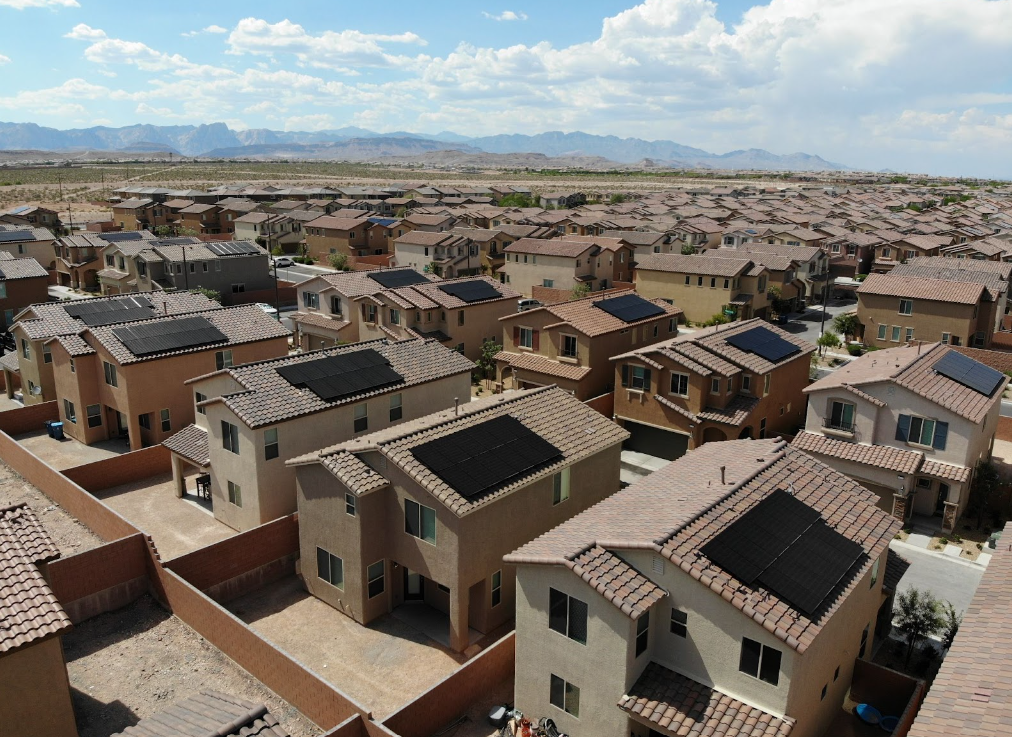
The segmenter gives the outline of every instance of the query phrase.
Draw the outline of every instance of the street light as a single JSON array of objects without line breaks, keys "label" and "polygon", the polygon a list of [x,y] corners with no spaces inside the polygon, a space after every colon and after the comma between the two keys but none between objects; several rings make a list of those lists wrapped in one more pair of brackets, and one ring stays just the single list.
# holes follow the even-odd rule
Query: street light
[{"label": "street light", "polygon": [[272,229],[270,221],[270,216],[268,213],[267,224],[268,251],[273,269],[275,284],[275,301],[276,319],[281,322],[280,311],[279,291],[277,266],[272,246]]}]

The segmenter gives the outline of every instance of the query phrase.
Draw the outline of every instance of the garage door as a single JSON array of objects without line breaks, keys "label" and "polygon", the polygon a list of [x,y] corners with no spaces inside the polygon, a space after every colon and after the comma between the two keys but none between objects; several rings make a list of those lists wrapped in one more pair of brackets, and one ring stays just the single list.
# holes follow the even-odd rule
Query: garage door
[{"label": "garage door", "polygon": [[624,427],[631,435],[624,445],[625,449],[643,453],[668,460],[674,460],[681,457],[687,452],[688,436],[654,427],[625,420]]}]

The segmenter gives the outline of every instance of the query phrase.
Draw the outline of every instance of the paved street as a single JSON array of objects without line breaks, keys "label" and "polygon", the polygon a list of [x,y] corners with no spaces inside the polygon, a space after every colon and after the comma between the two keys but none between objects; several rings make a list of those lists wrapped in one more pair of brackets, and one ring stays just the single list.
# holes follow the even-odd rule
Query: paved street
[{"label": "paved street", "polygon": [[958,612],[965,612],[969,605],[985,570],[983,566],[956,559],[952,559],[894,541],[890,546],[911,564],[898,585],[897,594],[911,587],[930,590],[937,599],[950,601]]},{"label": "paved street", "polygon": [[[798,335],[815,344],[821,332],[822,311],[822,304],[810,306],[805,313],[791,313],[788,324],[779,326],[793,334]],[[856,299],[850,298],[846,299],[831,299],[827,305],[825,322],[827,329],[831,329],[833,319],[836,315],[856,309]]]},{"label": "paved street", "polygon": [[301,264],[294,264],[293,266],[280,268],[279,271],[280,280],[300,283],[324,273],[333,273],[333,270],[320,267],[308,266]]}]

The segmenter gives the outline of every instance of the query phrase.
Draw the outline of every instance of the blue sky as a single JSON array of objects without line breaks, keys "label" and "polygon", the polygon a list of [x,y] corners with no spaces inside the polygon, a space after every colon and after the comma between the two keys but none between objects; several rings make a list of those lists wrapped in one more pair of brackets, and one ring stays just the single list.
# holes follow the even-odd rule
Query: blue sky
[{"label": "blue sky", "polygon": [[190,124],[224,121],[234,128],[317,130],[355,125],[379,131],[454,132],[471,135],[563,130],[670,140],[716,152],[755,147],[781,153],[803,151],[858,167],[960,175],[1012,177],[1012,0],[773,0],[761,5],[739,0],[681,0],[530,2],[351,3],[206,2],[142,3],[113,0],[0,0],[0,120],[65,128],[139,123]]}]

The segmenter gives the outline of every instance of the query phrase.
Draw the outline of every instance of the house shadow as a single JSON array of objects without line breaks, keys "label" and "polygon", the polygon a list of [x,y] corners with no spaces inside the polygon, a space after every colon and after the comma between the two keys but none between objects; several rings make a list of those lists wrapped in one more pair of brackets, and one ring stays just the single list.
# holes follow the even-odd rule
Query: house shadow
[{"label": "house shadow", "polygon": [[120,701],[103,702],[76,688],[71,688],[71,696],[79,737],[106,737],[111,734],[116,734],[136,724],[141,720],[131,710]]}]

